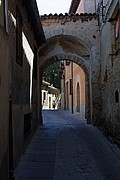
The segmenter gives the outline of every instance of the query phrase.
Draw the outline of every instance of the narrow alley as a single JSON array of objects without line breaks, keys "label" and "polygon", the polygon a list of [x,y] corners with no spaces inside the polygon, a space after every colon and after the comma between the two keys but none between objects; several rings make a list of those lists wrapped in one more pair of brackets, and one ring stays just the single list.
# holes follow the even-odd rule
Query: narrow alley
[{"label": "narrow alley", "polygon": [[20,160],[18,165],[15,171],[15,180],[77,180],[120,180],[120,150],[116,146],[111,144],[102,134],[96,127],[87,124],[85,120],[80,120],[77,116],[73,115],[66,111],[58,110],[44,110],[43,113],[44,127],[39,127],[34,136]]}]

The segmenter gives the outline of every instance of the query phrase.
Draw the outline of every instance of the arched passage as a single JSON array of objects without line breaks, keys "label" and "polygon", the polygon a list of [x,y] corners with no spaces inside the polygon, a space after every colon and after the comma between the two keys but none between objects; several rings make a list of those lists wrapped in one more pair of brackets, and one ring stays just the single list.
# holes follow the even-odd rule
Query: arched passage
[{"label": "arched passage", "polygon": [[[91,112],[91,103],[90,103],[91,101],[90,96],[91,98],[90,93],[90,86],[89,71],[84,64],[83,60],[81,59],[82,58],[71,54],[66,54],[66,53],[64,54],[59,54],[50,58],[51,59],[45,60],[47,61],[47,65],[43,63],[39,68],[39,81],[40,79],[39,84],[39,88],[40,86],[39,92],[41,92],[41,88],[41,86],[43,74],[46,68],[53,63],[57,61],[65,60],[69,60],[77,64],[81,67],[85,74],[85,88],[86,96],[86,100],[85,105],[86,103],[85,112],[85,116],[88,121],[89,122],[90,122]],[[40,116],[42,120],[42,112],[41,114],[42,109],[41,98],[41,93],[40,94],[39,98],[40,106]],[[80,86],[79,88],[79,94],[80,92]],[[80,94],[79,97],[77,98],[80,98]]]},{"label": "arched passage", "polygon": [[[60,36],[51,37],[47,42],[47,43],[42,46],[39,50],[38,55],[39,59],[38,64],[38,79],[39,77],[38,86],[38,104],[40,104],[40,117],[42,120],[41,106],[42,108],[41,101],[41,92],[41,86],[43,73],[48,66],[57,61],[65,60],[69,60],[77,64],[81,67],[85,74],[85,78],[86,96],[86,118],[88,119],[89,123],[92,115],[92,108],[91,104],[92,104],[91,88],[91,84],[90,67],[90,63],[91,53],[88,47],[79,39],[78,39],[75,37],[67,35],[58,35]],[[38,114],[39,112],[39,107],[38,109]]]}]

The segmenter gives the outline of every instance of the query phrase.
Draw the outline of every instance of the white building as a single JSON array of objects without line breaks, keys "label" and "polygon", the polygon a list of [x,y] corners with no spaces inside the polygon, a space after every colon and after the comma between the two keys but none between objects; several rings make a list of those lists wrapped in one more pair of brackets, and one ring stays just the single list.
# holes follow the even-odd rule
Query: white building
[{"label": "white building", "polygon": [[42,105],[43,109],[53,109],[53,102],[55,102],[55,109],[59,109],[60,107],[60,96],[61,98],[60,94],[60,90],[57,88],[53,87],[53,85],[49,85],[51,84],[45,81],[43,81],[42,84]]}]

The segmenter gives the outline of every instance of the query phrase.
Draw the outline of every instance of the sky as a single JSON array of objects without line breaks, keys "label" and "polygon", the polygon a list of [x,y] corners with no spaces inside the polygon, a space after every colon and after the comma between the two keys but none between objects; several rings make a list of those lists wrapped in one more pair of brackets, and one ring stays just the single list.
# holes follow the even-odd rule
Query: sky
[{"label": "sky", "polygon": [[72,0],[36,0],[37,2],[38,7],[39,11],[39,14],[42,15],[46,14],[49,15],[50,13],[55,14],[55,13],[59,14],[62,13],[64,14],[69,12],[70,5]]}]

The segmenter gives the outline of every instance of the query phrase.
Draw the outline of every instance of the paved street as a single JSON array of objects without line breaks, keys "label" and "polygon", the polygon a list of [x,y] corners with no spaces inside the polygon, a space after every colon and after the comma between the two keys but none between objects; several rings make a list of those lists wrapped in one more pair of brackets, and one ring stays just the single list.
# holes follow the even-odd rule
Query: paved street
[{"label": "paved street", "polygon": [[32,140],[27,149],[20,160],[17,168],[15,174],[16,180],[120,180],[120,150],[116,146],[111,144],[102,134],[97,128],[91,125],[87,125],[85,120],[82,120],[66,111],[58,110],[48,110],[44,111],[43,110],[44,126],[38,129],[35,134]]}]

